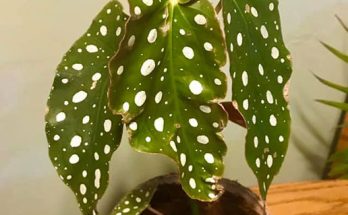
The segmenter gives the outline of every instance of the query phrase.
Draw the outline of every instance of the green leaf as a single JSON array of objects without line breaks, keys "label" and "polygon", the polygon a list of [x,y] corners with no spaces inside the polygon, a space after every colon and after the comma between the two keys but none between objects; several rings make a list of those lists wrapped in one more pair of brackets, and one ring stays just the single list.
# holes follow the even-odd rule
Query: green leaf
[{"label": "green leaf", "polygon": [[317,100],[318,102],[334,107],[340,109],[344,111],[348,111],[348,104],[346,103],[337,102],[324,100]]},{"label": "green leaf", "polygon": [[96,214],[96,203],[102,196],[108,184],[108,177],[109,162],[112,154],[119,145],[123,128],[120,116],[114,116],[108,107],[107,92],[109,83],[108,60],[114,55],[123,36],[124,28],[127,16],[123,14],[121,5],[114,0],[107,5],[95,19],[88,30],[71,48],[66,54],[58,67],[53,86],[49,97],[46,118],[46,131],[49,144],[49,155],[57,171],[64,183],[70,187],[75,194],[80,206],[81,211],[86,215]]},{"label": "green leaf", "polygon": [[329,161],[332,162],[339,162],[337,161],[341,162],[348,163],[348,149],[345,150],[337,152],[330,156],[330,157]]},{"label": "green leaf", "polygon": [[333,54],[345,62],[348,63],[348,55],[347,55],[342,52],[323,42],[320,43]]},{"label": "green leaf", "polygon": [[337,152],[330,156],[329,162],[332,162],[331,167],[331,171],[330,169],[329,176],[332,178],[341,178],[343,179],[348,178],[348,149],[345,149],[345,150]]},{"label": "green leaf", "polygon": [[336,89],[347,94],[348,94],[348,87],[345,87],[334,83],[321,78],[320,77],[315,75],[315,76],[319,81],[327,86],[332,87],[330,88]]},{"label": "green leaf", "polygon": [[116,215],[129,214],[133,215],[140,214],[145,210],[147,209],[157,189],[161,182],[161,180],[159,180],[165,178],[163,177],[159,177],[152,179],[140,185],[130,192],[125,195],[118,203],[115,207],[111,215]]},{"label": "green leaf", "polygon": [[290,127],[290,118],[286,100],[288,88],[286,86],[292,72],[289,53],[283,42],[280,23],[277,0],[223,0],[223,13],[225,28],[226,42],[230,59],[230,71],[232,78],[232,97],[235,107],[242,113],[247,125],[246,148],[246,158],[249,165],[258,179],[259,187],[263,198],[266,198],[267,191],[274,177],[278,172],[284,159],[287,150]]},{"label": "green leaf", "polygon": [[336,18],[339,22],[346,32],[348,32],[348,27],[338,15],[335,15]]},{"label": "green leaf", "polygon": [[339,178],[346,174],[348,174],[348,163],[336,163],[338,164],[333,164],[333,165],[329,173],[329,176],[332,178]]},{"label": "green leaf", "polygon": [[127,124],[131,145],[138,151],[164,154],[169,156],[179,164],[183,188],[191,198],[207,201],[215,200],[220,193],[216,186],[217,180],[223,173],[223,164],[222,159],[227,149],[219,132],[224,128],[227,122],[227,115],[223,109],[216,101],[220,98],[224,98],[226,91],[226,78],[219,68],[225,64],[225,49],[221,30],[213,8],[208,0],[202,0],[189,4],[181,5],[174,1],[129,0],[132,18],[127,25],[127,33],[119,51],[110,64],[112,76],[112,83],[109,91],[110,105],[115,114],[123,114],[123,119]]}]

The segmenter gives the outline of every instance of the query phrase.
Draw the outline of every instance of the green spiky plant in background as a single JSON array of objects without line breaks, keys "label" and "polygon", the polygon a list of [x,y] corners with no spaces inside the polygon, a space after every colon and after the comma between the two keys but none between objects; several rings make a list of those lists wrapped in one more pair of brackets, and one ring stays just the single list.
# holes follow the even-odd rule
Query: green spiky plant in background
[{"label": "green spiky plant in background", "polygon": [[[131,146],[137,151],[164,154],[173,159],[178,165],[181,184],[187,195],[193,199],[210,202],[217,200],[223,191],[217,184],[223,173],[224,167],[223,158],[226,152],[226,146],[221,133],[228,121],[228,115],[220,103],[224,99],[230,100],[243,118],[247,129],[246,144],[246,160],[258,179],[261,196],[265,199],[269,186],[280,168],[287,150],[290,126],[290,118],[287,106],[287,84],[291,74],[290,56],[283,42],[277,0],[221,0],[215,8],[209,0],[129,0],[129,14],[124,13],[120,2],[111,0],[94,20],[90,28],[69,50],[58,67],[53,86],[49,97],[46,118],[46,131],[49,144],[49,155],[60,177],[74,192],[83,214],[88,215],[97,214],[96,204],[107,188],[109,178],[108,174],[110,157],[120,144],[123,127],[127,129]],[[116,206],[114,214],[139,214],[146,208],[157,186],[144,184],[124,198],[128,207]],[[227,79],[221,68],[229,59],[229,71],[232,82],[232,98],[226,98]],[[217,16],[222,11],[223,23],[219,23]]]},{"label": "green spiky plant in background", "polygon": [[[348,149],[334,153],[329,157],[330,166],[330,170],[327,175],[332,178],[337,178],[348,179]],[[348,87],[337,84],[324,79],[320,77],[316,76],[319,81],[325,85],[332,88],[344,93],[348,95]],[[348,55],[347,55],[331,46],[326,43],[322,42],[323,46],[333,54],[344,62],[348,64]],[[344,102],[340,102],[324,100],[317,100],[322,103],[336,108],[346,112],[348,111],[348,103]],[[348,28],[340,18],[337,15],[336,17],[344,29],[348,34]]]}]

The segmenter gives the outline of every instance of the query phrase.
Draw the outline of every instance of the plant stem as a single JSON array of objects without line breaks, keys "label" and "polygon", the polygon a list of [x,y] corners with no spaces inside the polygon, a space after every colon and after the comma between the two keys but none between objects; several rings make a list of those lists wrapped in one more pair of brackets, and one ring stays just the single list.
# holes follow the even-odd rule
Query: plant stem
[{"label": "plant stem", "polygon": [[215,9],[216,14],[219,14],[221,12],[222,8],[222,0],[220,0],[216,6]]},{"label": "plant stem", "polygon": [[153,208],[149,205],[149,206],[146,208],[154,214],[157,215],[164,215],[162,213]]},{"label": "plant stem", "polygon": [[196,201],[191,199],[190,201],[191,211],[191,215],[197,215],[201,214],[199,212],[199,207]]}]

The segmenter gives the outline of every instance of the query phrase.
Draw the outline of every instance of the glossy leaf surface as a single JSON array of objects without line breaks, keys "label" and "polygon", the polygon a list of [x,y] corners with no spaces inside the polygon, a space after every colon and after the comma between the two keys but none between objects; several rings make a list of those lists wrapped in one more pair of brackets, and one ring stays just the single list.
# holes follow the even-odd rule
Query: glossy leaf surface
[{"label": "glossy leaf surface", "polygon": [[108,178],[109,162],[112,154],[119,145],[123,128],[120,116],[114,116],[108,108],[107,93],[109,83],[108,60],[114,55],[123,36],[124,28],[127,17],[123,14],[121,5],[116,1],[110,1],[95,19],[88,30],[71,48],[66,54],[58,67],[53,86],[49,97],[46,118],[46,131],[49,144],[49,155],[57,171],[64,183],[72,189],[80,205],[81,212],[86,215],[96,214],[96,203],[102,196],[108,184]]},{"label": "glossy leaf surface", "polygon": [[123,114],[123,119],[127,124],[131,144],[137,151],[166,154],[179,163],[183,188],[190,197],[206,201],[211,201],[217,198],[219,193],[216,184],[216,179],[220,177],[223,171],[222,158],[226,151],[226,147],[219,133],[225,126],[227,119],[227,115],[220,105],[216,102],[218,98],[224,98],[226,91],[226,78],[219,68],[225,64],[225,49],[221,30],[213,8],[208,0],[202,0],[189,4],[181,5],[174,1],[131,0],[130,2],[131,19],[127,26],[127,33],[119,51],[112,60],[110,66],[112,77],[112,82],[109,92],[110,105],[115,114]]},{"label": "glossy leaf surface", "polygon": [[274,176],[278,173],[287,150],[290,126],[290,118],[286,99],[288,90],[286,86],[291,74],[291,66],[289,53],[283,42],[281,31],[277,0],[223,0],[223,13],[227,46],[230,59],[230,71],[232,78],[232,97],[235,107],[240,111],[244,118],[247,125],[246,148],[246,158],[249,165],[258,179],[260,191],[264,199]]},{"label": "glossy leaf surface", "polygon": [[157,188],[160,184],[161,180],[159,179],[162,177],[158,177],[148,181],[140,185],[136,188],[130,192],[125,195],[118,203],[114,209],[112,213],[112,215],[117,215],[128,214],[135,215],[140,214],[150,206],[150,203],[153,197],[153,196],[157,190]]}]

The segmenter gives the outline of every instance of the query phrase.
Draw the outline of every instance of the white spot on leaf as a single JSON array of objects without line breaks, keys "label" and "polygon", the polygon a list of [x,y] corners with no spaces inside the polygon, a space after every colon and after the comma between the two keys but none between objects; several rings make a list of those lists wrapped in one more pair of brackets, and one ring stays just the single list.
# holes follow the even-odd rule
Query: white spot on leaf
[{"label": "white spot on leaf", "polygon": [[108,31],[107,27],[103,25],[100,27],[100,32],[102,36],[106,36]]},{"label": "white spot on leaf", "polygon": [[140,15],[141,14],[141,10],[140,7],[136,6],[134,9],[135,16],[136,15]]},{"label": "white spot on leaf", "polygon": [[75,94],[74,95],[72,99],[73,102],[75,103],[79,103],[86,99],[87,97],[87,93],[84,91],[80,91]]},{"label": "white spot on leaf", "polygon": [[155,66],[155,61],[152,59],[148,59],[142,64],[141,69],[141,74],[144,76],[146,76],[150,74],[154,70],[156,65]]},{"label": "white spot on leaf", "polygon": [[127,112],[129,109],[129,103],[127,102],[125,102],[122,107],[125,112]]},{"label": "white spot on leaf", "polygon": [[241,33],[238,33],[237,38],[237,42],[238,46],[241,46],[243,43],[243,37]]},{"label": "white spot on leaf", "polygon": [[110,145],[105,145],[104,148],[104,154],[109,154],[111,150],[111,149]]},{"label": "white spot on leaf", "polygon": [[131,122],[129,126],[130,129],[134,131],[138,130],[137,129],[137,123],[135,122]]},{"label": "white spot on leaf", "polygon": [[86,49],[89,53],[94,53],[98,52],[98,47],[94,45],[88,45],[87,44]]},{"label": "white spot on leaf", "polygon": [[77,135],[75,135],[71,140],[70,144],[72,148],[73,147],[79,147],[81,144],[82,140],[81,136]]},{"label": "white spot on leaf", "polygon": [[175,142],[174,141],[170,141],[170,145],[174,152],[177,152],[177,148]]},{"label": "white spot on leaf", "polygon": [[202,144],[208,144],[209,142],[209,138],[207,136],[203,135],[199,135],[198,137],[197,135],[197,142],[201,143]]},{"label": "white spot on leaf", "polygon": [[195,95],[198,95],[202,93],[203,89],[203,88],[200,82],[199,82],[195,80],[191,81],[191,82],[189,86],[190,91]]},{"label": "white spot on leaf", "polygon": [[193,127],[197,127],[198,125],[198,121],[194,118],[190,118],[189,120],[189,124]]},{"label": "white spot on leaf", "polygon": [[134,100],[136,105],[139,107],[143,105],[145,103],[146,99],[146,93],[145,91],[141,91],[137,93]]},{"label": "white spot on leaf", "polygon": [[164,119],[161,117],[157,118],[154,122],[154,126],[157,131],[162,132],[163,132],[164,126]]},{"label": "white spot on leaf", "polygon": [[74,70],[79,71],[80,71],[84,68],[82,64],[76,63],[78,64],[73,64],[72,67]]},{"label": "white spot on leaf", "polygon": [[267,165],[270,169],[272,167],[273,163],[273,159],[272,155],[268,155],[267,160]]},{"label": "white spot on leaf", "polygon": [[273,104],[274,101],[272,93],[268,90],[266,93],[266,97],[269,104]]},{"label": "white spot on leaf", "polygon": [[206,153],[204,156],[205,161],[210,164],[213,164],[215,161],[213,155],[210,153]]},{"label": "white spot on leaf", "polygon": [[202,14],[198,14],[194,17],[194,21],[199,25],[205,25],[207,22],[206,18]]},{"label": "white spot on leaf", "polygon": [[280,53],[279,54],[279,49],[277,47],[273,47],[271,53],[272,57],[275,59],[277,59],[278,58]]},{"label": "white spot on leaf", "polygon": [[93,82],[94,81],[96,81],[100,80],[101,76],[101,74],[99,73],[95,73],[92,77]]},{"label": "white spot on leaf", "polygon": [[205,42],[204,45],[205,50],[208,51],[212,51],[213,49],[213,47],[211,43],[207,42]]},{"label": "white spot on leaf", "polygon": [[248,73],[245,71],[243,71],[242,76],[242,82],[244,86],[247,86],[248,84]]},{"label": "white spot on leaf", "polygon": [[83,195],[85,195],[87,191],[87,188],[85,184],[81,184],[80,187],[80,193]]},{"label": "white spot on leaf", "polygon": [[79,156],[77,154],[73,154],[69,159],[69,161],[71,164],[75,164],[79,162]]},{"label": "white spot on leaf", "polygon": [[202,112],[207,113],[211,113],[211,108],[210,107],[205,105],[202,105],[199,107]]},{"label": "white spot on leaf", "polygon": [[265,25],[263,25],[260,27],[260,31],[263,38],[266,39],[269,37],[268,31]]},{"label": "white spot on leaf", "polygon": [[154,29],[150,30],[150,31],[148,35],[147,39],[149,43],[154,43],[156,41],[157,37],[157,29]]},{"label": "white spot on leaf", "polygon": [[87,124],[90,120],[90,117],[87,115],[83,117],[82,122],[83,124]]},{"label": "white spot on leaf", "polygon": [[255,9],[257,8],[251,7],[251,13],[254,17],[258,17],[258,11]]},{"label": "white spot on leaf", "polygon": [[192,178],[190,178],[189,183],[190,187],[193,189],[197,188],[196,187],[196,181]]},{"label": "white spot on leaf", "polygon": [[257,168],[260,168],[261,162],[259,158],[257,158],[255,162]]},{"label": "white spot on leaf", "polygon": [[111,120],[108,119],[104,121],[104,128],[105,132],[110,132],[111,128],[112,128],[112,124]]},{"label": "white spot on leaf", "polygon": [[61,122],[65,120],[66,118],[66,114],[63,112],[61,112],[57,114],[56,117],[56,122]]},{"label": "white spot on leaf", "polygon": [[183,48],[182,52],[187,59],[193,59],[194,55],[194,52],[192,48],[187,46]]},{"label": "white spot on leaf", "polygon": [[144,4],[148,6],[152,6],[153,2],[153,0],[142,0]]},{"label": "white spot on leaf", "polygon": [[122,74],[124,70],[124,65],[123,67],[122,65],[118,67],[117,71],[117,75],[121,75]]},{"label": "white spot on leaf", "polygon": [[96,169],[95,172],[95,177],[94,184],[97,189],[101,187],[100,186],[101,173],[100,169]]},{"label": "white spot on leaf", "polygon": [[155,99],[155,101],[157,104],[161,102],[163,94],[162,91],[160,91],[156,94]]},{"label": "white spot on leaf", "polygon": [[180,155],[180,162],[182,166],[185,166],[186,162],[186,155],[182,153]]},{"label": "white spot on leaf", "polygon": [[276,117],[272,114],[269,119],[269,121],[271,125],[272,126],[276,126],[277,125],[277,121]]}]

